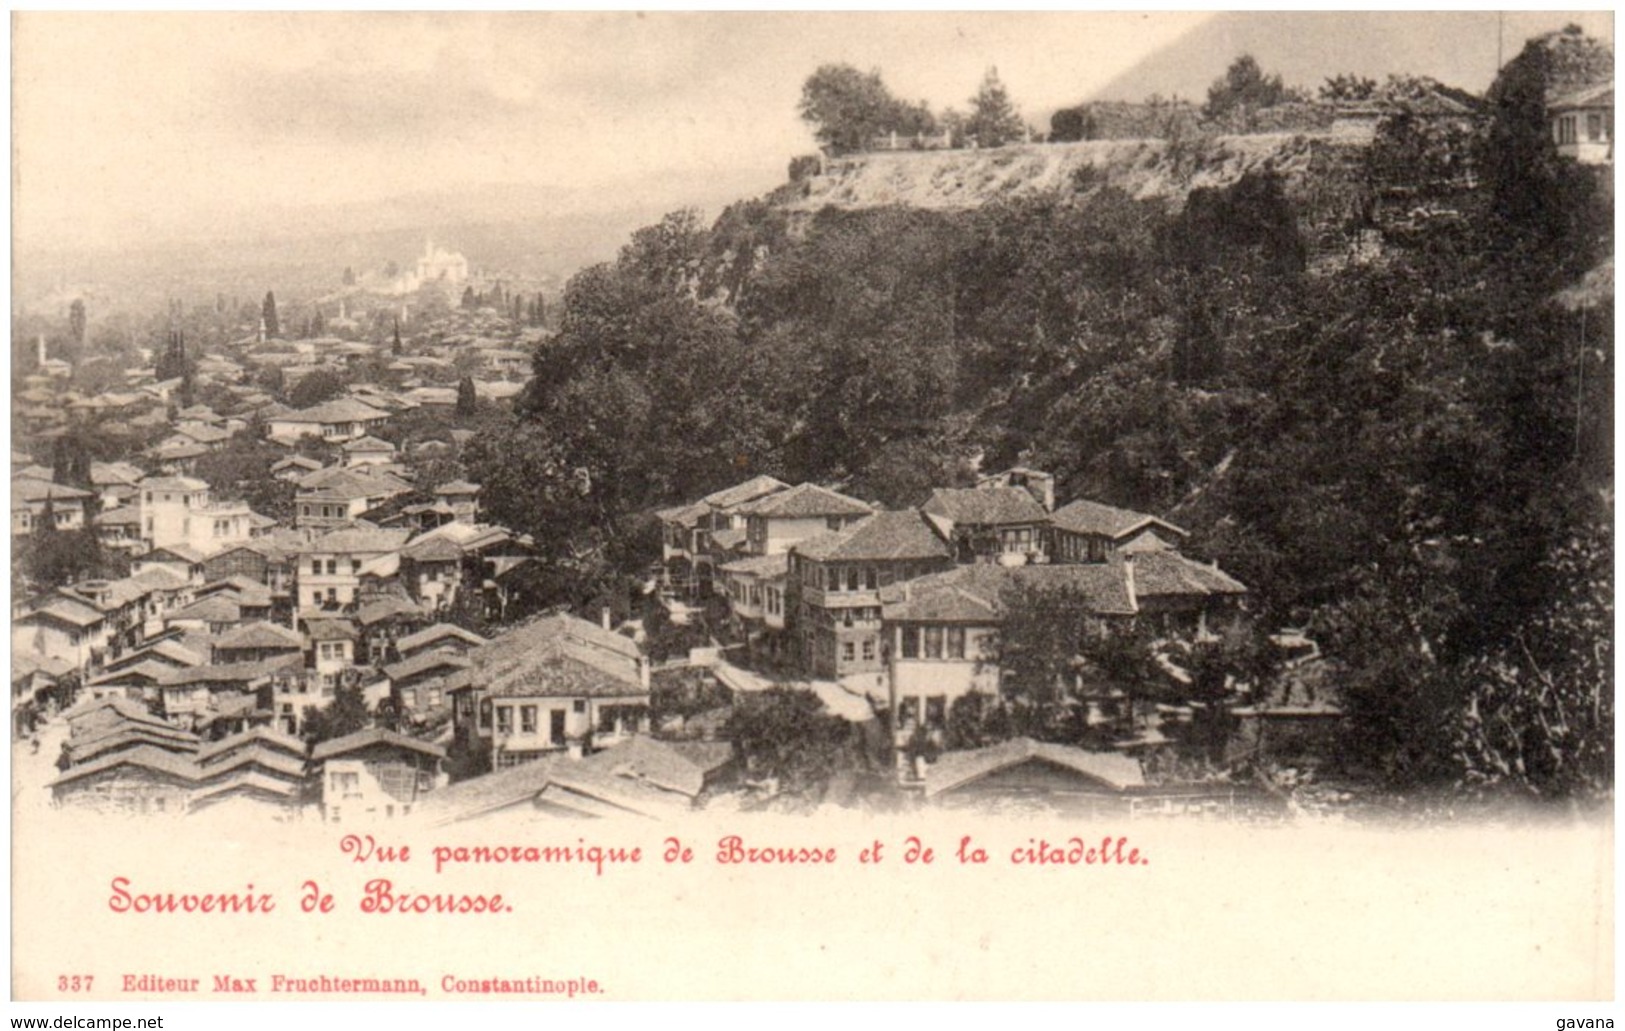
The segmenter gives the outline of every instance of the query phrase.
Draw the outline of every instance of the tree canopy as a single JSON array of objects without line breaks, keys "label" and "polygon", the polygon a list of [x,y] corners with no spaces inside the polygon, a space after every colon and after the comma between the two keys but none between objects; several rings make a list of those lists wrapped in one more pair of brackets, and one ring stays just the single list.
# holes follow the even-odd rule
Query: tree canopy
[{"label": "tree canopy", "polygon": [[819,141],[838,153],[865,149],[873,138],[895,132],[904,136],[935,132],[936,122],[925,103],[910,104],[895,97],[884,84],[878,69],[865,73],[848,64],[826,64],[815,71],[804,83],[798,109],[802,119],[812,125]]}]

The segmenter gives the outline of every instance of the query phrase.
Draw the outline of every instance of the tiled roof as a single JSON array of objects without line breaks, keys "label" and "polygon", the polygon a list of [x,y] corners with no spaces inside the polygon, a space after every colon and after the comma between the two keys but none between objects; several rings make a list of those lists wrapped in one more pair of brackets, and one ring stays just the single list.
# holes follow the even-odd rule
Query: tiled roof
[{"label": "tiled roof", "polygon": [[184,576],[162,565],[155,565],[134,574],[131,578],[154,590],[175,590],[187,587],[190,581]]},{"label": "tiled roof", "polygon": [[110,727],[103,733],[75,739],[69,743],[70,760],[75,764],[84,763],[124,748],[148,746],[179,754],[196,752],[198,739],[196,735],[177,729],[168,730],[143,724],[125,722]]},{"label": "tiled roof", "polygon": [[199,769],[199,778],[212,780],[248,766],[259,766],[291,778],[304,778],[306,770],[304,757],[296,757],[261,746],[246,746],[214,763],[201,765]]},{"label": "tiled roof", "polygon": [[481,645],[487,643],[487,639],[454,624],[438,623],[413,633],[400,637],[396,642],[397,648],[404,652],[412,651],[445,638],[456,638],[474,645]]},{"label": "tiled roof", "polygon": [[189,564],[201,563],[205,557],[201,552],[187,545],[179,544],[174,544],[156,548],[143,555],[137,557],[137,561],[148,562],[163,562],[170,558],[179,559]]},{"label": "tiled roof", "polygon": [[743,529],[724,529],[715,531],[710,535],[713,543],[719,550],[730,551],[745,543],[748,533]]},{"label": "tiled roof", "polygon": [[1613,108],[1613,82],[1611,81],[1595,84],[1573,91],[1552,97],[1546,104],[1548,111],[1569,110],[1587,108]]},{"label": "tiled roof", "polygon": [[842,531],[823,534],[798,543],[792,548],[797,554],[819,561],[897,560],[942,558],[951,556],[950,549],[917,509],[878,512],[866,517]]},{"label": "tiled roof", "polygon": [[[75,737],[85,734],[81,727],[95,726],[90,717],[95,716],[104,720],[110,715],[120,720],[143,723],[165,729],[172,729],[166,721],[150,712],[144,704],[123,697],[113,696],[97,700],[81,701],[67,711],[66,716],[70,725],[70,734]],[[88,734],[100,734],[103,730],[91,730]]]},{"label": "tiled roof", "polygon": [[346,442],[340,448],[346,452],[365,453],[363,452],[393,453],[396,449],[394,444],[369,435]]},{"label": "tiled roof", "polygon": [[892,621],[988,624],[1003,619],[1006,592],[1014,588],[1065,589],[1083,593],[1092,611],[1101,615],[1133,615],[1136,608],[1122,563],[1020,566],[1011,568],[990,564],[966,565],[884,588],[881,594],[883,618]]},{"label": "tiled roof", "polygon": [[418,810],[425,818],[438,823],[446,823],[469,819],[497,810],[531,801],[546,787],[554,768],[579,761],[560,753],[545,756],[507,769],[474,777],[431,793],[425,797]]},{"label": "tiled roof", "polygon": [[812,483],[804,483],[742,505],[739,509],[742,513],[772,518],[814,518],[824,516],[864,515],[874,510],[866,503]]},{"label": "tiled roof", "polygon": [[[583,760],[579,766],[685,795],[691,798],[703,791],[706,773],[717,766],[703,766],[672,744],[641,736],[637,736]],[[731,746],[725,743],[721,746],[728,750],[731,758]]]},{"label": "tiled roof", "polygon": [[461,656],[449,651],[429,651],[384,667],[383,672],[390,681],[399,682],[437,668],[449,670],[470,668],[471,663]]},{"label": "tiled roof", "polygon": [[613,817],[639,815],[657,819],[673,816],[692,806],[692,796],[632,777],[621,776],[604,767],[592,766],[583,761],[575,764],[558,766],[540,798],[544,804],[596,816]]},{"label": "tiled roof", "polygon": [[29,502],[43,502],[48,498],[52,500],[72,500],[88,498],[92,496],[91,492],[65,485],[48,482],[30,477],[20,477],[12,479],[12,490],[14,497]]},{"label": "tiled roof", "polygon": [[207,482],[192,477],[178,476],[152,476],[142,480],[139,485],[145,490],[152,490],[161,491],[166,490],[186,493],[207,490],[208,486]]},{"label": "tiled roof", "polygon": [[705,496],[702,501],[715,509],[724,510],[730,509],[778,491],[788,489],[788,484],[771,476],[759,475],[741,483]]},{"label": "tiled roof", "polygon": [[530,698],[534,697],[607,698],[647,695],[648,689],[643,686],[634,665],[616,662],[613,658],[574,642],[558,641],[497,670],[486,686],[488,695],[494,698]]},{"label": "tiled roof", "polygon": [[159,687],[181,687],[198,684],[231,683],[248,683],[285,670],[294,670],[302,667],[302,660],[299,655],[256,662],[221,663],[173,669],[159,680]]},{"label": "tiled roof", "polygon": [[315,745],[312,758],[319,761],[380,744],[411,750],[437,758],[445,758],[446,750],[436,744],[393,732],[383,728],[373,727]]},{"label": "tiled roof", "polygon": [[323,641],[356,640],[357,634],[354,623],[345,619],[324,619],[318,618],[305,621],[305,633],[312,642]]},{"label": "tiled roof", "polygon": [[399,552],[410,536],[410,531],[405,529],[385,528],[349,528],[332,531],[297,549],[304,554],[380,554]]},{"label": "tiled roof", "polygon": [[100,758],[70,768],[49,785],[53,788],[66,785],[85,777],[124,765],[130,765],[159,772],[181,781],[195,782],[198,776],[196,764],[191,759],[152,745],[142,745],[131,749],[105,755]]},{"label": "tiled roof", "polygon": [[18,618],[20,621],[39,616],[47,617],[76,626],[88,626],[101,621],[103,617],[103,613],[91,605],[82,601],[58,595],[36,606],[29,612]]},{"label": "tiled roof", "polygon": [[1135,591],[1141,597],[1192,595],[1231,595],[1247,593],[1247,587],[1214,566],[1201,563],[1172,551],[1151,551],[1138,554],[1132,560]]},{"label": "tiled roof", "polygon": [[1058,529],[1080,534],[1095,535],[1118,539],[1152,523],[1182,536],[1187,535],[1186,531],[1158,517],[1085,500],[1076,500],[1056,510],[1051,516],[1052,525]]},{"label": "tiled roof", "polygon": [[395,616],[422,617],[425,613],[419,606],[405,599],[391,597],[368,603],[360,608],[355,615],[356,621],[363,626],[369,626]]},{"label": "tiled roof", "polygon": [[141,517],[138,507],[134,505],[122,505],[111,509],[103,511],[95,515],[93,519],[94,524],[100,526],[129,525],[140,525]]},{"label": "tiled roof", "polygon": [[195,620],[212,623],[239,622],[243,616],[240,604],[232,599],[217,595],[202,599],[167,615],[166,620],[170,622],[186,620]]},{"label": "tiled roof", "polygon": [[434,536],[411,542],[402,549],[402,556],[419,562],[446,561],[456,561],[462,558],[464,550],[459,544],[443,536]]},{"label": "tiled roof", "polygon": [[687,527],[693,527],[702,518],[708,515],[711,509],[705,502],[696,502],[689,504],[658,510],[655,514],[660,521],[674,523]]},{"label": "tiled roof", "polygon": [[388,413],[353,399],[340,398],[300,410],[280,414],[275,417],[278,421],[327,424],[382,420],[388,418]]},{"label": "tiled roof", "polygon": [[264,621],[258,621],[226,631],[215,638],[213,644],[215,649],[264,649],[283,648],[304,649],[304,638],[294,630]]},{"label": "tiled roof", "polygon": [[301,757],[305,755],[307,747],[304,741],[269,726],[257,726],[246,731],[217,741],[200,748],[197,757],[200,762],[207,765],[209,760],[251,745],[260,748],[274,748]]},{"label": "tiled roof", "polygon": [[924,794],[929,798],[964,786],[998,771],[1036,760],[1069,770],[1097,783],[1108,791],[1119,792],[1144,785],[1143,775],[1138,762],[1121,754],[1092,752],[1066,745],[1039,742],[1023,737],[978,749],[945,753],[928,770],[925,777]]},{"label": "tiled roof", "polygon": [[322,463],[314,459],[301,455],[292,455],[273,464],[271,468],[271,472],[278,472],[290,468],[298,468],[313,471],[317,471],[323,468]]},{"label": "tiled roof", "polygon": [[787,551],[769,555],[748,557],[729,562],[719,567],[719,572],[754,576],[765,579],[781,578],[787,574],[789,556]]},{"label": "tiled roof", "polygon": [[403,493],[411,490],[411,485],[392,474],[360,468],[328,467],[308,474],[297,481],[298,495],[302,500],[321,498],[333,500],[350,500],[371,498]]},{"label": "tiled roof", "polygon": [[455,480],[442,484],[434,489],[433,494],[447,496],[477,494],[481,489],[480,485],[462,480]]},{"label": "tiled roof", "polygon": [[89,480],[97,486],[117,484],[135,485],[146,475],[141,469],[127,462],[114,462],[108,463],[92,461]]},{"label": "tiled roof", "polygon": [[1015,487],[990,488],[941,488],[934,490],[921,509],[926,513],[945,517],[960,525],[1000,525],[1044,522],[1049,515],[1028,490]]}]

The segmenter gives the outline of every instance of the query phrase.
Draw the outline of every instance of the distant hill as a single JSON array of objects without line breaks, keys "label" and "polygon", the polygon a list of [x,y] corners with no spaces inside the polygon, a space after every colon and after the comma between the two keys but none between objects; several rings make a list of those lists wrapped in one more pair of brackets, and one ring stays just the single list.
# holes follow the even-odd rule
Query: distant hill
[{"label": "distant hill", "polygon": [[1140,100],[1155,94],[1199,100],[1234,58],[1250,52],[1270,74],[1280,74],[1287,84],[1316,89],[1329,75],[1350,72],[1380,80],[1393,73],[1425,75],[1454,86],[1482,93],[1496,74],[1498,31],[1502,38],[1501,58],[1509,61],[1531,36],[1574,22],[1601,38],[1612,38],[1611,12],[1507,12],[1502,23],[1495,12],[1434,12],[1426,21],[1395,18],[1391,12],[1341,12],[1307,13],[1254,12],[1219,14],[1145,59],[1085,99]]}]

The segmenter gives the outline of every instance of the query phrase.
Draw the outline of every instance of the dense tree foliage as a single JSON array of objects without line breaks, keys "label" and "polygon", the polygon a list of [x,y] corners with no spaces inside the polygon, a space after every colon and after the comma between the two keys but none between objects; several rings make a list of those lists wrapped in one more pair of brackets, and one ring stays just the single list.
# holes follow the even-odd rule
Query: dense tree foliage
[{"label": "dense tree foliage", "polygon": [[[1288,171],[1262,170],[1167,201],[1133,199],[1107,183],[961,212],[824,209],[795,228],[769,203],[736,204],[708,228],[685,212],[638,233],[616,261],[577,274],[559,306],[557,336],[539,347],[516,425],[477,437],[465,457],[497,518],[532,534],[556,565],[540,594],[623,597],[655,553],[648,514],[761,473],[826,483],[893,506],[917,502],[930,486],[965,481],[971,468],[1026,462],[1054,472],[1059,494],[1165,514],[1193,531],[1192,549],[1248,583],[1258,626],[1307,626],[1333,664],[1351,729],[1340,762],[1400,782],[1538,779],[1548,793],[1599,784],[1566,692],[1546,682],[1597,686],[1598,663],[1568,666],[1507,651],[1520,634],[1534,653],[1538,626],[1597,618],[1565,608],[1562,555],[1610,521],[1612,309],[1608,299],[1558,303],[1560,293],[1611,251],[1612,209],[1584,170],[1548,159],[1521,56],[1495,86],[1489,117],[1472,138],[1392,118],[1365,159]],[[1527,703],[1565,713],[1564,732],[1523,743],[1522,774],[1505,740],[1461,721]],[[1224,685],[1257,659],[1256,638],[1184,655],[1200,684]],[[1287,91],[1254,65],[1226,78],[1226,103],[1262,103]],[[1517,134],[1539,161],[1522,169],[1485,160],[1489,141]],[[1528,772],[1548,740],[1565,754],[1562,776]],[[1381,253],[1359,257],[1349,247],[1353,230],[1379,239]],[[1535,195],[1509,207],[1507,176]]]},{"label": "dense tree foliage", "polygon": [[1217,119],[1237,109],[1254,110],[1273,106],[1301,98],[1298,93],[1285,85],[1279,75],[1267,75],[1252,54],[1243,54],[1236,58],[1227,69],[1225,75],[1213,83],[1209,88],[1203,112],[1208,119]]},{"label": "dense tree foliage", "polygon": [[726,730],[751,779],[776,781],[778,796],[794,805],[812,805],[822,800],[838,770],[853,768],[854,760],[861,761],[862,745],[850,723],[825,711],[822,702],[810,691],[778,687],[764,692],[738,695]]},{"label": "dense tree foliage", "polygon": [[287,403],[293,408],[302,409],[344,396],[348,384],[344,375],[337,371],[326,369],[318,369],[303,376],[287,392]]},{"label": "dense tree foliage", "polygon": [[924,103],[911,105],[895,97],[884,84],[877,69],[865,73],[850,65],[834,64],[821,66],[804,82],[799,109],[802,119],[812,125],[819,141],[836,152],[863,150],[873,138],[895,132],[902,136],[935,132],[935,120]]},{"label": "dense tree foliage", "polygon": [[995,69],[990,67],[970,103],[970,113],[964,125],[964,131],[981,147],[996,147],[1023,139],[1026,128]]},{"label": "dense tree foliage", "polygon": [[275,297],[273,291],[267,291],[261,309],[263,329],[266,339],[274,339],[280,337],[281,333]]}]

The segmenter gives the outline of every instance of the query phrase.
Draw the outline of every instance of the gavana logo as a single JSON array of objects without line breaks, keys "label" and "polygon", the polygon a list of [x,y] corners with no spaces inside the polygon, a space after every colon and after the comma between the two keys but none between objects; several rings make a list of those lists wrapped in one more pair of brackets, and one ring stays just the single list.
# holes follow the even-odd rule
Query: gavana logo
[{"label": "gavana logo", "polygon": [[1566,1029],[1591,1029],[1606,1028],[1611,1029],[1615,1026],[1612,1018],[1557,1018],[1556,1025],[1558,1031],[1566,1031]]}]

